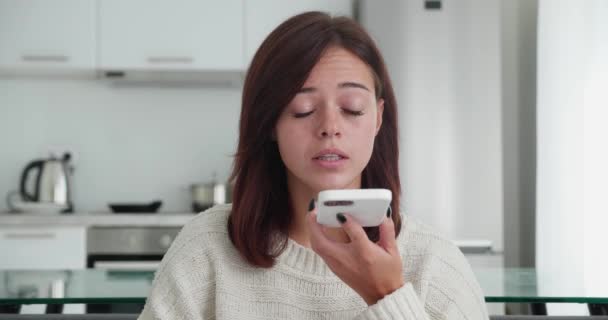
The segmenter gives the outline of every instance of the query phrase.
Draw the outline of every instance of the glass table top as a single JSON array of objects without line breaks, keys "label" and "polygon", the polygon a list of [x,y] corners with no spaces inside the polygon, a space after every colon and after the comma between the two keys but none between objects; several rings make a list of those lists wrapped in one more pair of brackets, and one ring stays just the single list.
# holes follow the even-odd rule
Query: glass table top
[{"label": "glass table top", "polygon": [[536,269],[528,268],[474,268],[473,270],[481,287],[484,292],[486,302],[523,303],[579,303],[602,304],[608,303],[608,286],[604,285],[587,285],[566,280],[564,275],[543,273],[539,273]]},{"label": "glass table top", "polygon": [[[81,303],[143,303],[148,295],[153,279],[153,271],[117,271],[98,269],[84,269],[80,270],[0,270],[0,304],[58,304]],[[558,279],[537,274],[537,270],[516,268],[477,268],[474,272],[484,292],[486,301],[492,303],[506,302],[539,303],[561,302],[570,303],[608,303],[608,286],[598,286],[601,288],[589,288],[582,285],[566,285]]]},{"label": "glass table top", "polygon": [[89,303],[144,303],[150,290],[154,275],[153,271],[117,271],[98,269],[80,269],[76,270],[0,270],[0,304],[50,304]]}]

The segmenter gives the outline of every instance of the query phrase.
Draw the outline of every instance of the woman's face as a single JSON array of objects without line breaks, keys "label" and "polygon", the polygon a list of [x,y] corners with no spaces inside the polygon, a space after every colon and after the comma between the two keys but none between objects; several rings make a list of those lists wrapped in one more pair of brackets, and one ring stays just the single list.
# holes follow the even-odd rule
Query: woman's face
[{"label": "woman's face", "polygon": [[280,115],[275,129],[276,137],[281,157],[287,168],[288,185],[292,188],[315,192],[327,189],[361,188],[361,174],[370,159],[373,149],[374,139],[382,124],[383,100],[376,100],[375,96],[374,79],[370,68],[360,59],[345,49],[337,47],[328,49],[312,70],[304,85]]}]

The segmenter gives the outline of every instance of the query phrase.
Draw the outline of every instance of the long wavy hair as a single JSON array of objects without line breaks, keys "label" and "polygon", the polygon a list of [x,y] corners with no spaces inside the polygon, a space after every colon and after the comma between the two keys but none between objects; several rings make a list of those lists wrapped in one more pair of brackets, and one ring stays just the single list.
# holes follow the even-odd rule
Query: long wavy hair
[{"label": "long wavy hair", "polygon": [[[326,50],[331,47],[341,47],[354,54],[371,68],[375,81],[376,98],[384,99],[384,106],[382,126],[375,138],[372,155],[362,174],[362,188],[386,188],[392,191],[393,196],[391,206],[397,235],[400,231],[401,221],[399,212],[401,191],[398,166],[398,146],[397,105],[390,79],[382,56],[369,34],[355,21],[346,17],[333,17],[321,12],[307,12],[292,17],[281,24],[269,34],[256,53],[249,67],[244,84],[239,129],[239,139],[230,180],[233,185],[233,203],[228,225],[230,239],[243,258],[254,266],[268,268],[273,266],[276,258],[286,247],[289,227],[294,218],[287,213],[292,211],[288,192],[286,168],[280,156],[277,143],[271,136],[281,113],[304,84],[310,72]],[[369,238],[373,241],[378,241],[378,228],[365,228]]]}]

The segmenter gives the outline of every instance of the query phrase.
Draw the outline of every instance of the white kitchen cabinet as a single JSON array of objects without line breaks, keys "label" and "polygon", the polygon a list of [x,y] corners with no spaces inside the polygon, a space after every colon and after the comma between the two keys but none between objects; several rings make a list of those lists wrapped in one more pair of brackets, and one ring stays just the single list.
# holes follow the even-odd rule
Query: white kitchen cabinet
[{"label": "white kitchen cabinet", "polygon": [[0,72],[32,70],[94,70],[96,57],[96,42],[95,34],[96,4],[95,0],[0,0]]},{"label": "white kitchen cabinet", "polygon": [[82,226],[31,226],[23,227],[0,227],[0,260],[0,269],[81,269],[86,267],[86,227]]},{"label": "white kitchen cabinet", "polygon": [[[46,226],[0,226],[0,269],[28,270],[35,269],[57,270],[57,279],[65,279],[66,275],[64,270],[77,269],[82,269],[86,267],[86,226]],[[31,274],[23,273],[24,278],[31,280],[32,284],[27,289],[36,291],[36,295],[45,296],[50,289],[50,285],[46,286],[35,285],[41,283],[39,278],[31,278]],[[44,313],[45,305],[39,304],[21,306],[21,313],[27,314],[31,313],[35,314]],[[66,304],[63,313],[84,313],[86,307],[81,304]],[[14,278],[20,275],[15,273]]]},{"label": "white kitchen cabinet", "polygon": [[0,0],[0,73],[7,71],[76,70],[94,71],[99,70],[170,71],[244,71],[254,53],[270,31],[290,16],[304,11],[313,10],[325,11],[331,14],[353,16],[353,0],[320,0],[298,1],[262,0],[253,1],[237,0],[186,0],[178,2],[134,0],[130,1],[110,0]]},{"label": "white kitchen cabinet", "polygon": [[326,12],[332,15],[344,15],[352,17],[354,8],[352,0],[318,0],[296,1],[272,0],[258,0],[254,1],[245,1],[245,55],[246,67],[248,66],[256,51],[268,34],[282,22],[293,15],[306,11],[321,11]]},{"label": "white kitchen cabinet", "polygon": [[129,1],[115,0],[101,0],[99,4],[99,60],[101,69],[111,70],[243,70],[243,0],[203,0],[163,1],[133,0]]}]

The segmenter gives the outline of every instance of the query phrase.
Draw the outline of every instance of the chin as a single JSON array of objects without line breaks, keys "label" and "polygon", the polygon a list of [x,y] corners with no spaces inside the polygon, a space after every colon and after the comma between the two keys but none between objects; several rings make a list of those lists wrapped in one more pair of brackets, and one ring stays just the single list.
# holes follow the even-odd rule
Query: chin
[{"label": "chin", "polygon": [[[343,189],[348,188],[350,184],[351,186],[352,180],[344,179],[339,179],[341,180],[325,181],[316,181],[310,184],[311,185],[312,185],[315,190],[319,191],[333,189]],[[339,181],[342,180],[344,181]]]}]

